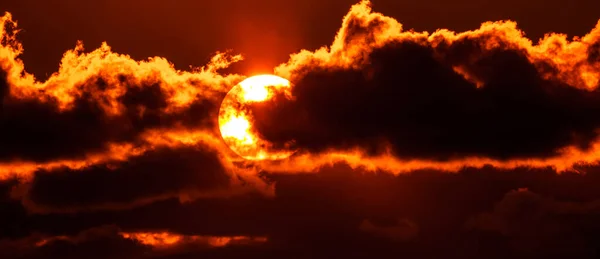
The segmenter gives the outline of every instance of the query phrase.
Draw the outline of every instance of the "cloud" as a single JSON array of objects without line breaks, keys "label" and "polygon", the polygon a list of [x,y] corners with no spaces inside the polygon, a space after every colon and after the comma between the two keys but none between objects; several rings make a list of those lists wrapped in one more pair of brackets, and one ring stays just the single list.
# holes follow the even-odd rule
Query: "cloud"
[{"label": "cloud", "polygon": [[24,182],[13,191],[13,197],[23,200],[31,212],[69,211],[124,208],[175,197],[185,201],[209,195],[228,196],[258,187],[259,191],[269,192],[268,187],[252,168],[237,168],[227,157],[231,152],[222,141],[217,124],[218,106],[228,90],[244,77],[239,75],[221,75],[217,71],[243,58],[225,53],[217,53],[206,66],[188,71],[178,71],[165,58],[155,57],[142,61],[137,61],[126,55],[116,53],[105,43],[98,49],[86,53],[81,42],[64,54],[58,70],[45,81],[40,81],[25,71],[25,66],[19,58],[24,49],[16,37],[19,29],[9,12],[0,18],[0,156],[0,179],[19,178]]},{"label": "cloud", "polygon": [[242,56],[232,56],[226,53],[218,53],[208,65],[190,72],[178,71],[164,58],[156,57],[141,61],[132,60],[129,56],[112,52],[109,46],[104,44],[98,49],[85,53],[82,42],[64,54],[58,71],[45,81],[39,81],[25,71],[25,66],[18,58],[23,51],[21,44],[16,40],[17,26],[9,13],[0,18],[0,32],[2,43],[0,47],[0,81],[2,112],[0,116],[0,161],[0,167],[9,168],[12,162],[33,162],[39,165],[54,163],[58,161],[87,161],[91,155],[101,160],[110,160],[113,147],[132,146],[138,148],[148,148],[148,140],[142,137],[150,131],[170,132],[180,130],[204,131],[218,137],[216,119],[220,102],[226,93],[243,76],[235,75],[220,75],[215,71],[239,60]]},{"label": "cloud", "polygon": [[257,174],[255,169],[240,167],[233,164],[231,152],[221,139],[217,124],[218,108],[227,91],[244,77],[239,75],[221,75],[217,71],[243,58],[218,52],[206,66],[188,71],[178,71],[165,58],[155,57],[139,62],[126,55],[115,53],[107,44],[86,53],[81,42],[64,54],[58,70],[45,81],[40,81],[25,71],[25,66],[19,58],[24,49],[16,37],[19,29],[8,12],[0,18],[0,156],[0,179],[18,178],[21,182],[12,192],[12,197],[21,200],[29,212],[41,213],[125,209],[175,197],[184,202],[207,196],[227,197],[254,190],[265,194],[273,191]]},{"label": "cloud", "polygon": [[599,111],[600,62],[595,58],[600,40],[600,24],[585,36],[571,40],[560,34],[549,34],[536,45],[526,38],[513,21],[485,22],[479,29],[460,33],[442,29],[432,33],[403,31],[400,22],[372,11],[368,1],[361,1],[347,14],[333,44],[313,52],[305,51],[292,55],[291,60],[275,69],[279,74],[289,78],[293,85],[291,98],[280,96],[264,103],[256,103],[253,108],[256,129],[261,137],[282,146],[292,141],[300,154],[317,154],[314,158],[331,153],[361,153],[363,158],[387,156],[406,163],[398,163],[397,168],[408,167],[409,161],[421,161],[423,166],[432,165],[437,168],[451,168],[450,164],[480,166],[487,163],[505,167],[524,166],[545,166],[568,167],[579,161],[590,162],[597,160],[597,130],[600,124],[595,118]]},{"label": "cloud", "polygon": [[[126,258],[137,254],[141,254],[149,249],[139,245],[130,240],[120,238],[118,234],[118,228],[111,226],[103,226],[85,230],[71,236],[51,236],[39,233],[33,234],[30,236],[14,240],[4,240],[0,241],[0,245],[3,258],[46,258],[50,257],[73,258],[81,257],[92,258]],[[93,254],[89,251],[95,251]]]},{"label": "cloud", "polygon": [[368,233],[385,238],[388,238],[395,241],[406,241],[414,237],[418,234],[418,226],[413,222],[407,219],[398,219],[394,225],[386,226],[380,226],[375,224],[369,220],[365,220],[360,224],[359,229]]},{"label": "cloud", "polygon": [[[118,226],[118,233],[138,233],[162,236],[164,232],[174,235],[212,237],[236,236],[267,237],[268,241],[249,248],[227,247],[211,252],[190,252],[189,256],[217,255],[246,253],[246,257],[254,256],[272,258],[283,253],[295,253],[300,258],[326,258],[334,255],[381,256],[402,254],[408,258],[441,257],[464,258],[467,254],[474,258],[498,256],[513,257],[530,253],[520,247],[530,247],[539,254],[539,247],[527,244],[538,240],[547,246],[559,241],[564,242],[559,246],[590,259],[598,237],[597,216],[592,206],[600,197],[597,186],[600,180],[597,168],[579,168],[586,174],[568,173],[559,174],[549,169],[536,169],[500,170],[489,167],[482,169],[466,169],[453,174],[425,170],[396,176],[385,173],[368,173],[340,165],[323,169],[317,174],[296,174],[272,176],[271,180],[276,181],[275,196],[269,197],[253,193],[228,197],[202,197],[182,204],[178,198],[172,198],[115,210],[89,210],[66,213],[59,211],[32,215],[17,201],[8,199],[1,204],[4,220],[2,233],[12,233],[10,240],[17,240],[39,233],[45,237],[60,236],[73,236],[84,230],[108,224]],[[496,222],[509,222],[509,236],[488,226],[487,221],[471,226],[486,214],[491,214]],[[512,191],[520,188],[528,188],[528,195],[512,195]],[[537,238],[546,231],[551,231],[547,239]],[[373,226],[364,228],[367,221]],[[410,219],[410,221],[396,221],[396,219]]]},{"label": "cloud", "polygon": [[267,241],[267,238],[263,237],[233,236],[230,237],[226,236],[218,237],[220,236],[199,236],[195,235],[189,236],[166,232],[135,232],[131,233],[124,232],[119,233],[123,238],[134,240],[142,244],[156,248],[162,249],[166,249],[179,246],[190,245],[190,244],[194,245],[212,247],[224,247],[230,245],[242,244],[263,243]]},{"label": "cloud", "polygon": [[507,193],[503,199],[496,204],[491,212],[483,213],[468,220],[465,226],[471,230],[475,229],[484,232],[498,233],[507,240],[506,247],[516,255],[538,258],[551,256],[586,257],[595,253],[594,249],[586,244],[588,237],[586,232],[597,231],[600,227],[597,222],[600,210],[600,200],[596,200],[583,202],[579,201],[562,201],[540,195],[530,191],[525,188],[521,188]]},{"label": "cloud", "polygon": [[127,162],[97,164],[79,169],[74,169],[63,167],[51,170],[38,170],[30,182],[25,182],[13,190],[13,198],[22,199],[29,211],[34,212],[46,212],[55,211],[64,212],[94,209],[123,209],[175,197],[184,202],[200,197],[213,196],[221,196],[225,197],[254,190],[251,182],[247,182],[248,187],[243,187],[241,180],[237,180],[229,171],[228,165],[222,163],[222,158],[214,151],[204,150],[200,147],[183,147],[175,149],[159,149],[140,156],[131,158]]},{"label": "cloud", "polygon": [[139,232],[133,233],[121,232],[117,226],[106,225],[85,230],[73,235],[50,236],[38,233],[18,240],[0,240],[1,255],[5,258],[46,258],[50,257],[71,258],[83,257],[90,258],[140,258],[146,256],[175,256],[188,253],[201,252],[212,249],[233,246],[250,246],[260,244],[267,241],[265,237],[225,236],[190,236],[166,232]]}]

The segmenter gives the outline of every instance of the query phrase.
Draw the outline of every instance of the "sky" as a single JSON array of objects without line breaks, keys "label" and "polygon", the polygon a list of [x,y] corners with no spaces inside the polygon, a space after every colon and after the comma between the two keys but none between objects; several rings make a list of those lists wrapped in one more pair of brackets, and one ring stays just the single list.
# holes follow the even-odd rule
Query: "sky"
[{"label": "sky", "polygon": [[[331,43],[349,7],[358,1],[351,0],[315,1],[284,1],[262,0],[252,1],[234,0],[208,1],[180,0],[176,2],[131,0],[127,1],[107,0],[85,3],[73,0],[48,1],[30,0],[7,0],[0,4],[0,11],[10,11],[20,23],[21,31],[19,38],[27,48],[22,57],[27,64],[27,70],[42,79],[57,71],[57,65],[65,51],[74,47],[76,42],[81,39],[90,51],[105,41],[118,53],[126,53],[139,60],[154,56],[165,57],[180,69],[205,65],[216,51],[231,50],[245,55],[247,59],[236,67],[236,71],[244,74],[271,73],[274,67],[286,61],[290,55],[302,49],[312,50]],[[378,11],[397,19],[408,29],[434,31],[440,28],[462,31],[478,28],[483,21],[516,20],[520,26],[534,42],[548,32],[566,33],[570,36],[585,35],[596,23],[598,2],[591,0],[472,1],[468,0],[444,1],[440,0],[406,1],[379,0],[374,3]]]},{"label": "sky", "polygon": [[[600,23],[600,2],[590,0],[424,1],[236,1],[72,1],[7,0],[0,4],[0,53],[0,251],[0,258],[495,258],[598,258],[600,254],[600,130]],[[257,150],[291,152],[277,159],[257,160],[243,156],[222,134],[223,110],[242,112],[251,127],[247,133],[261,141],[250,144]],[[265,72],[290,80],[288,88],[270,88],[268,98],[258,101],[241,101],[231,94],[244,79]]]}]

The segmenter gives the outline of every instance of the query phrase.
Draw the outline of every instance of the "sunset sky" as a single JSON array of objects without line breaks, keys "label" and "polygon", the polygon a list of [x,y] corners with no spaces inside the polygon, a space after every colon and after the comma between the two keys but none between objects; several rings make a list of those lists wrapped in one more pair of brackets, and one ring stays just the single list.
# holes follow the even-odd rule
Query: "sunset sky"
[{"label": "sunset sky", "polygon": [[0,258],[510,258],[600,258],[600,56],[600,2],[596,0],[417,1],[367,0],[300,1],[242,0],[201,1],[109,0],[92,2],[74,1],[6,0],[0,4]]}]

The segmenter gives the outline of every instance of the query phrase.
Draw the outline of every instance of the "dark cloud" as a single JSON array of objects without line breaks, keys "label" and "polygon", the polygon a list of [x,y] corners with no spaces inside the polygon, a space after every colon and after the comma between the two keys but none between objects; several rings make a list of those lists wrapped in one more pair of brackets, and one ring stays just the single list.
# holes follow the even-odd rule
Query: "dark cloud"
[{"label": "dark cloud", "polygon": [[599,63],[600,61],[600,41],[596,42],[597,43],[592,44],[588,50],[587,57],[588,55],[588,62],[593,63]]},{"label": "dark cloud", "polygon": [[[597,89],[588,90],[548,76],[547,69],[554,71],[555,77],[564,78],[578,77],[581,70],[563,71],[550,60],[532,60],[532,51],[517,43],[523,39],[511,35],[511,30],[502,27],[484,28],[467,36],[456,39],[444,34],[437,35],[434,40],[410,33],[383,40],[380,31],[390,25],[377,15],[370,20],[363,17],[348,18],[341,42],[346,45],[355,45],[320,62],[305,62],[298,65],[290,64],[294,99],[276,98],[269,102],[253,105],[257,129],[264,139],[282,144],[293,140],[297,149],[313,152],[360,147],[372,153],[384,153],[389,145],[393,154],[406,159],[448,160],[474,156],[503,160],[513,158],[539,158],[559,155],[560,149],[570,145],[586,151],[595,140],[600,121],[594,119],[600,110],[600,93]],[[338,55],[350,55],[352,67],[339,65]],[[592,58],[597,45],[590,46],[588,58]],[[343,54],[344,52],[361,51],[364,55]],[[372,47],[378,40],[381,46]],[[319,59],[316,55],[307,59]]]},{"label": "dark cloud", "polygon": [[365,220],[360,224],[359,229],[368,233],[378,236],[396,241],[406,241],[410,239],[415,237],[418,233],[418,226],[410,220],[404,219],[397,219],[396,221],[386,225],[381,225],[375,224],[369,220]]},{"label": "dark cloud", "polygon": [[50,236],[37,234],[24,238],[10,241],[4,240],[0,242],[0,246],[2,250],[0,254],[4,258],[10,259],[23,258],[98,258],[139,258],[145,253],[152,250],[131,240],[124,239],[118,235],[118,229],[112,226],[103,226],[85,230],[73,236]]},{"label": "dark cloud", "polygon": [[167,129],[176,125],[183,125],[191,128],[212,130],[215,126],[214,118],[218,111],[218,103],[201,99],[194,102],[187,108],[168,114],[163,111],[168,107],[165,91],[160,85],[164,83],[157,79],[150,79],[138,85],[124,75],[115,75],[118,81],[126,85],[124,94],[116,101],[124,106],[124,111],[116,115],[107,114],[102,105],[108,105],[96,95],[100,92],[106,91],[106,78],[94,77],[79,87],[87,90],[74,100],[73,107],[61,112],[56,101],[41,102],[37,99],[23,99],[5,96],[0,126],[0,140],[3,144],[0,150],[0,159],[6,161],[20,159],[44,162],[62,158],[83,158],[86,154],[105,151],[108,144],[123,144],[144,140],[139,138],[141,134],[150,129]]},{"label": "dark cloud", "polygon": [[[581,168],[586,174],[565,173],[560,175],[550,169],[529,170],[467,169],[455,174],[430,171],[423,171],[397,176],[359,172],[343,166],[334,166],[313,175],[288,175],[270,176],[278,182],[274,199],[254,194],[224,198],[203,198],[183,204],[177,199],[165,200],[126,210],[102,211],[68,214],[23,215],[19,220],[13,219],[12,224],[21,221],[20,240],[36,233],[46,236],[76,236],[87,229],[113,223],[119,231],[127,233],[168,231],[179,235],[222,236],[267,236],[268,242],[244,248],[230,247],[206,250],[199,245],[194,249],[178,248],[165,255],[178,257],[239,255],[243,258],[275,258],[283,253],[295,253],[297,258],[327,258],[335,255],[342,256],[392,258],[400,254],[408,258],[438,257],[457,258],[545,258],[555,252],[559,259],[572,253],[578,258],[593,258],[597,253],[598,228],[597,205],[600,195],[596,187],[600,179],[597,168]],[[144,250],[149,255],[164,255],[158,250]],[[115,245],[104,249],[117,253],[119,246]],[[514,191],[526,187],[528,191]]]},{"label": "dark cloud", "polygon": [[25,234],[26,235],[29,230],[29,222],[27,212],[20,202],[17,200],[10,198],[10,193],[13,187],[15,187],[19,183],[17,179],[0,181],[0,212],[3,216],[3,224],[0,225],[0,231],[1,235],[0,239],[13,238],[18,238]]},{"label": "dark cloud", "polygon": [[48,171],[44,170],[37,171],[32,181],[24,184],[14,191],[17,196],[22,195],[31,210],[65,210],[81,208],[93,208],[97,206],[117,207],[140,202],[150,202],[156,199],[162,199],[181,196],[184,201],[186,196],[192,196],[217,192],[223,192],[231,187],[230,176],[222,164],[217,153],[196,146],[173,149],[164,148],[147,153],[124,162],[94,165],[79,169],[72,169],[65,167]]},{"label": "dark cloud", "polygon": [[504,249],[508,249],[524,257],[535,258],[590,258],[598,255],[600,251],[595,243],[598,239],[597,235],[591,234],[600,230],[600,213],[600,200],[586,202],[560,201],[531,192],[525,189],[519,189],[508,193],[501,201],[496,204],[491,212],[479,215],[469,220],[466,226],[471,229],[476,229],[481,232],[494,233],[506,241]]},{"label": "dark cloud", "polygon": [[4,97],[8,95],[8,85],[6,72],[2,70],[0,70],[0,104],[3,104],[4,100]]},{"label": "dark cloud", "polygon": [[29,162],[48,163],[60,160],[85,160],[91,155],[106,153],[112,145],[145,145],[147,141],[142,135],[151,130],[170,131],[177,129],[209,132],[216,136],[216,120],[220,103],[227,91],[241,76],[236,75],[222,76],[217,71],[241,58],[224,53],[217,53],[206,66],[189,72],[178,71],[165,59],[156,57],[140,61],[134,60],[128,56],[112,52],[111,48],[106,44],[97,49],[85,52],[81,41],[72,49],[64,53],[59,69],[45,81],[39,81],[25,70],[25,66],[19,58],[23,51],[23,46],[18,42],[16,24],[9,12],[0,18],[0,98],[2,102],[0,117],[0,161],[5,163],[16,160]]}]

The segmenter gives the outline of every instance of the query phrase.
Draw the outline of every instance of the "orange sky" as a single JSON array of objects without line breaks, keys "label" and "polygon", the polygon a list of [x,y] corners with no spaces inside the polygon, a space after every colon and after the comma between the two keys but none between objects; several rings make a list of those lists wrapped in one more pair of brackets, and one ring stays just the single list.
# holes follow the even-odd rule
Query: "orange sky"
[{"label": "orange sky", "polygon": [[[115,0],[94,1],[0,0],[0,259],[108,258],[112,259],[251,258],[449,258],[598,258],[600,234],[600,19],[599,0],[476,1],[472,0],[371,1],[345,0],[250,1],[240,0],[201,1]],[[280,77],[267,76],[248,78],[251,74],[273,72]],[[12,17],[19,22],[20,33],[14,36]],[[551,31],[555,33],[538,42],[538,38]]]},{"label": "orange sky", "polygon": [[[56,66],[65,50],[71,49],[77,40],[83,40],[88,49],[97,48],[102,41],[107,41],[116,52],[131,54],[136,60],[152,56],[165,57],[182,69],[206,64],[214,52],[230,49],[246,56],[246,61],[235,65],[231,70],[248,74],[260,72],[272,72],[273,67],[287,60],[289,54],[294,53],[303,48],[313,49],[330,44],[348,7],[357,2],[353,0],[334,0],[330,1],[312,0],[291,1],[259,0],[255,1],[235,0],[204,1],[184,0],[173,2],[154,0],[113,0],[97,1],[94,5],[75,0],[46,1],[28,0],[9,0],[0,2],[0,12],[11,11],[20,24],[23,31],[20,37],[27,49],[23,57],[29,71],[43,78],[56,70]],[[516,20],[521,28],[532,38],[538,38],[551,31],[567,33],[571,35],[583,35],[596,24],[599,4],[596,0],[530,0],[480,1],[460,0],[454,1],[436,0],[410,1],[374,0],[375,9],[399,20],[407,28],[430,31],[441,28],[463,31],[478,27],[484,21],[507,19]]]}]

